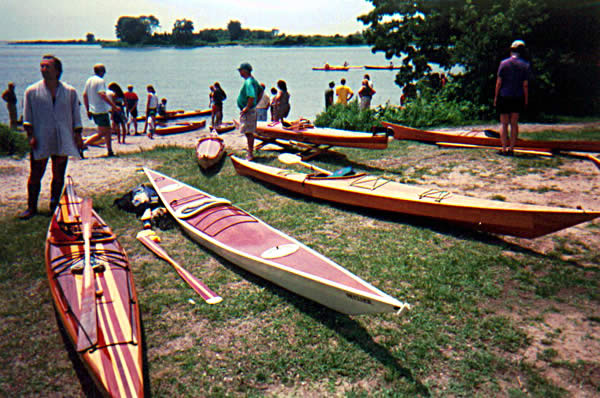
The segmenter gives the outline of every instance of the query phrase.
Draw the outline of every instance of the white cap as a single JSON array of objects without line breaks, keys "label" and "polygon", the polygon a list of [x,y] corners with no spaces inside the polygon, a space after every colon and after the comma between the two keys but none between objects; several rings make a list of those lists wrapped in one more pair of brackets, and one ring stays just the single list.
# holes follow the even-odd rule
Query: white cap
[{"label": "white cap", "polygon": [[523,47],[525,47],[525,42],[521,40],[515,40],[511,45],[511,49],[515,49],[522,46]]}]

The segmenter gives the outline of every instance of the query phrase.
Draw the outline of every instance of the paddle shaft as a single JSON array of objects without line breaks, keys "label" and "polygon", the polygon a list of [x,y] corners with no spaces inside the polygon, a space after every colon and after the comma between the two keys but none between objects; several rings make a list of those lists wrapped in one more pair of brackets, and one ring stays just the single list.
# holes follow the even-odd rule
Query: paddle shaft
[{"label": "paddle shaft", "polygon": [[[470,144],[465,144],[446,142],[436,142],[436,145],[443,147],[449,147],[478,149],[482,149],[501,150],[501,147]],[[548,156],[554,156],[550,150],[546,150],[540,149],[541,150],[527,149],[515,148],[514,152],[533,155]]]},{"label": "paddle shaft", "polygon": [[91,263],[91,250],[90,246],[92,217],[91,213],[92,209],[92,202],[90,198],[85,198],[81,206],[81,216],[82,232],[84,243],[84,258],[83,279],[81,299],[81,306],[77,344],[77,350],[82,351],[86,350],[97,343],[97,327],[96,304],[96,294],[94,273]]},{"label": "paddle shaft", "polygon": [[333,174],[329,171],[310,164],[303,161],[299,156],[287,153],[285,153],[278,156],[278,160],[286,164],[298,164],[311,169],[322,173],[328,175]]},{"label": "paddle shaft", "polygon": [[138,235],[137,239],[145,246],[159,257],[171,264],[181,278],[198,294],[209,304],[215,304],[220,302],[223,299],[205,285],[205,284],[185,269],[169,256],[167,252],[156,242],[148,236],[142,236]]}]

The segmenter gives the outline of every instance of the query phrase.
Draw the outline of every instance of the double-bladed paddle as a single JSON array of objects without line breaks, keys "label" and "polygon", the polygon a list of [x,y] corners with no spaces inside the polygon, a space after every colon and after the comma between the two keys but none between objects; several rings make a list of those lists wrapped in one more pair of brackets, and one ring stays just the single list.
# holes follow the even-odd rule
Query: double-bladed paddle
[{"label": "double-bladed paddle", "polygon": [[333,174],[329,171],[310,164],[303,161],[301,157],[293,154],[287,153],[283,153],[278,156],[279,161],[285,164],[298,164],[311,169],[328,175]]},{"label": "double-bladed paddle", "polygon": [[159,257],[171,264],[181,278],[209,304],[215,304],[221,302],[222,298],[205,285],[205,284],[185,269],[169,256],[167,252],[157,243],[158,237],[154,231],[150,230],[143,230],[138,233],[136,237],[140,242]]},{"label": "double-bladed paddle", "polygon": [[90,245],[92,222],[92,202],[91,198],[85,198],[81,206],[81,214],[80,212],[82,232],[84,243],[84,258],[83,279],[81,299],[81,305],[77,343],[77,351],[84,351],[94,346],[97,342],[97,326],[96,303],[96,297],[95,278],[91,263],[91,250]]}]

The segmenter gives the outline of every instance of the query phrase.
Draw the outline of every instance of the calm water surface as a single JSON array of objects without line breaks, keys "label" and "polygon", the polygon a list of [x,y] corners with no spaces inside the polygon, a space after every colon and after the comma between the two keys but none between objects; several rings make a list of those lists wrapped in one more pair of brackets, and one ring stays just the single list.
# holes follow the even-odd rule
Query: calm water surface
[{"label": "calm water surface", "polygon": [[[63,62],[63,81],[73,85],[81,96],[85,82],[92,73],[92,66],[96,63],[103,63],[107,66],[106,82],[116,81],[124,90],[128,84],[133,84],[140,99],[140,110],[145,108],[146,85],[153,84],[160,98],[167,97],[169,109],[204,109],[208,107],[208,86],[218,80],[228,95],[225,105],[225,121],[238,116],[235,101],[242,82],[236,68],[243,62],[250,62],[254,68],[253,75],[269,89],[280,79],[286,80],[291,97],[291,111],[289,119],[304,117],[312,119],[324,108],[324,92],[329,81],[335,81],[337,85],[342,77],[346,78],[348,84],[355,92],[359,89],[363,74],[369,73],[377,92],[373,99],[373,106],[388,102],[398,105],[401,89],[394,84],[395,72],[358,69],[342,72],[311,71],[312,66],[321,66],[326,62],[336,66],[347,62],[351,65],[386,65],[390,62],[380,53],[372,54],[369,47],[282,48],[260,47],[211,47],[188,49],[162,48],[127,49],[104,49],[98,46],[72,45],[11,45],[0,42],[0,87],[3,92],[9,81],[15,82],[18,99],[19,113],[22,114],[23,92],[27,86],[41,79],[39,64],[42,55],[48,53],[58,56]],[[0,122],[8,122],[8,115],[4,103],[0,108]],[[85,125],[92,126],[91,122],[84,118]]]}]

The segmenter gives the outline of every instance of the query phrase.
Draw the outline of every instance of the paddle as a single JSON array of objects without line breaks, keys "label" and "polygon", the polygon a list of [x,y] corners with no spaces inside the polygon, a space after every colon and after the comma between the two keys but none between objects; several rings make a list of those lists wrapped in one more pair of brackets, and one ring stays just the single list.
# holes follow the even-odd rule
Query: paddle
[{"label": "paddle", "polygon": [[327,170],[318,167],[302,161],[301,157],[293,154],[287,153],[283,153],[278,156],[279,161],[285,164],[298,164],[319,172],[320,172],[330,176],[331,172]]},{"label": "paddle", "polygon": [[84,243],[84,258],[83,281],[81,299],[81,307],[77,343],[77,351],[84,351],[94,346],[97,342],[97,326],[96,303],[96,293],[94,272],[92,268],[91,261],[90,245],[92,217],[92,202],[91,198],[85,198],[81,206],[81,218],[82,232]]},{"label": "paddle", "polygon": [[566,155],[580,158],[584,158],[590,160],[594,163],[596,167],[600,169],[600,159],[597,157],[589,153],[576,152],[572,151],[562,151],[559,153]]},{"label": "paddle", "polygon": [[159,257],[171,264],[182,279],[209,304],[215,304],[221,302],[222,298],[205,285],[205,284],[173,260],[167,253],[158,243],[158,237],[154,231],[150,230],[143,230],[138,233],[136,237],[140,242]]},{"label": "paddle", "polygon": [[[436,142],[436,145],[443,147],[468,148],[466,149],[482,149],[501,150],[501,147],[480,145],[468,144],[455,143],[447,142]],[[548,156],[550,157],[553,156],[552,151],[540,148],[539,150],[531,149],[515,148],[514,151],[515,153],[519,153],[531,155]]]}]

